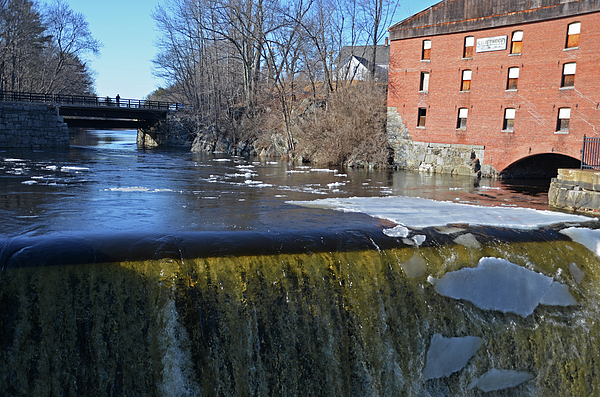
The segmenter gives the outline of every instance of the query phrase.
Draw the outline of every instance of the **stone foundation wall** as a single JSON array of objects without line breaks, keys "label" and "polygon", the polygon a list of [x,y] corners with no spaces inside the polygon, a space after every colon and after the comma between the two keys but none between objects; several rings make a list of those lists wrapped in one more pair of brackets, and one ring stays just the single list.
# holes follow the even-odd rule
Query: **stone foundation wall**
[{"label": "stone foundation wall", "polygon": [[548,195],[548,200],[551,207],[581,212],[592,212],[596,213],[600,211],[600,171],[590,170],[568,169],[559,169],[557,177],[552,179]]},{"label": "stone foundation wall", "polygon": [[180,114],[169,114],[166,120],[161,121],[152,126],[138,129],[137,142],[138,146],[150,148],[159,146],[164,147],[184,147],[191,148],[194,137],[189,131],[193,130],[193,126],[187,125],[191,122]]},{"label": "stone foundation wall", "polygon": [[0,147],[5,148],[34,148],[69,147],[69,132],[68,127],[59,114],[56,106],[44,104],[45,105],[14,103],[0,103]]},{"label": "stone foundation wall", "polygon": [[425,172],[454,174],[459,175],[481,175],[491,177],[497,176],[497,172],[493,167],[483,165],[485,146],[419,142],[413,141],[395,107],[388,107],[387,126],[388,141],[394,152],[394,166],[400,169]]}]

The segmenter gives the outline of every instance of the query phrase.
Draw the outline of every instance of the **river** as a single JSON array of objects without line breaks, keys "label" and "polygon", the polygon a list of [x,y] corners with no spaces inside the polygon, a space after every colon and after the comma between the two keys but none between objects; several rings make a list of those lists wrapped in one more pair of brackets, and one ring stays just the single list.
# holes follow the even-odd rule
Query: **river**
[{"label": "river", "polygon": [[365,395],[495,395],[600,395],[597,379],[600,362],[598,311],[600,263],[593,246],[598,239],[595,219],[547,210],[547,184],[513,183],[468,177],[376,170],[323,168],[293,164],[281,160],[192,153],[178,149],[137,149],[134,131],[92,131],[73,137],[71,149],[50,151],[0,151],[0,372],[0,394],[10,396],[41,395]]}]

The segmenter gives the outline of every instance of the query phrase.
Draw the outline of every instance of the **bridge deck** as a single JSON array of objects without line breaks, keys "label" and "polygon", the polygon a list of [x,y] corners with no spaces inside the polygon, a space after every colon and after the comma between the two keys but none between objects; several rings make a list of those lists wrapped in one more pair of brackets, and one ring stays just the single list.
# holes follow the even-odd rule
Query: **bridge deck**
[{"label": "bridge deck", "polygon": [[166,118],[167,112],[185,109],[185,105],[177,103],[139,99],[130,99],[76,95],[29,93],[6,91],[0,91],[0,102],[48,103],[58,105],[59,113],[70,127],[95,128],[137,128],[154,124],[158,121]]}]

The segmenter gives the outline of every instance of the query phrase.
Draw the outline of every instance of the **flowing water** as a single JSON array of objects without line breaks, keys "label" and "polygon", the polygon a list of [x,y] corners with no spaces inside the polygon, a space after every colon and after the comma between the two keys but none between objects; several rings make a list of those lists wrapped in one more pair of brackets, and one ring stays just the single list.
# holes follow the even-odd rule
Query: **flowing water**
[{"label": "flowing water", "polygon": [[[0,151],[0,394],[8,396],[86,395],[227,396],[457,396],[525,396],[600,395],[599,259],[593,244],[598,240],[593,220],[553,212],[557,221],[536,226],[508,227],[498,224],[465,224],[474,207],[454,206],[428,207],[429,200],[401,204],[405,215],[432,221],[430,226],[410,226],[397,233],[398,215],[373,217],[360,210],[334,211],[318,200],[366,200],[378,212],[394,209],[406,197],[502,208],[497,218],[519,220],[519,207],[547,210],[547,187],[470,178],[384,171],[310,168],[277,160],[194,154],[183,150],[138,150],[133,131],[96,131],[74,137],[69,151]],[[457,221],[437,225],[435,211],[450,214]],[[482,277],[461,270],[481,270]]]}]

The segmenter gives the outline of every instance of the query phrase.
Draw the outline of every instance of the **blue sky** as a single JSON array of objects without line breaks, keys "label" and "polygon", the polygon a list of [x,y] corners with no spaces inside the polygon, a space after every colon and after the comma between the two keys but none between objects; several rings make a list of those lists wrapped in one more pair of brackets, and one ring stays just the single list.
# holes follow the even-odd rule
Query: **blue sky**
[{"label": "blue sky", "polygon": [[[88,22],[93,36],[104,44],[98,57],[90,56],[91,68],[95,71],[96,91],[98,95],[115,97],[118,93],[123,98],[143,98],[157,88],[162,85],[162,81],[152,76],[152,60],[157,53],[154,45],[157,35],[156,26],[150,14],[162,0],[66,0],[72,9],[83,14]],[[439,0],[403,0],[394,22],[395,23],[438,2]]]}]

